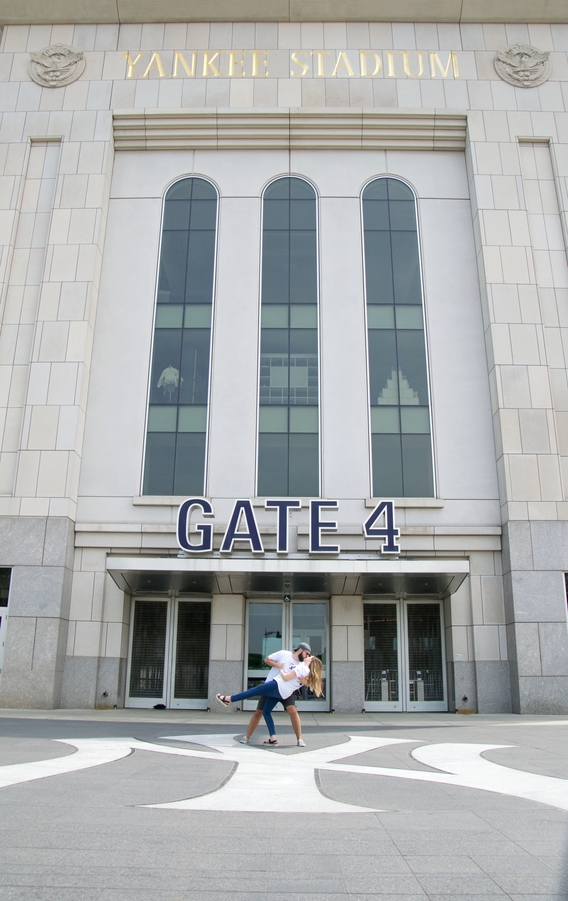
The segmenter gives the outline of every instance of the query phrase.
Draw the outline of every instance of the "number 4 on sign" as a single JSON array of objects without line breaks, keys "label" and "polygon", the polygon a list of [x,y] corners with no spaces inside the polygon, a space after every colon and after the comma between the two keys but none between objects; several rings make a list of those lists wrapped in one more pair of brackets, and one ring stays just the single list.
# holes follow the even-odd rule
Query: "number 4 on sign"
[{"label": "number 4 on sign", "polygon": [[[381,553],[386,554],[396,554],[400,553],[399,545],[394,541],[400,537],[400,530],[395,527],[394,510],[394,502],[390,500],[382,500],[376,507],[371,515],[364,524],[364,533],[366,538],[381,538],[385,539],[384,543],[381,547]],[[376,528],[375,523],[381,519],[384,516],[384,526]]]}]

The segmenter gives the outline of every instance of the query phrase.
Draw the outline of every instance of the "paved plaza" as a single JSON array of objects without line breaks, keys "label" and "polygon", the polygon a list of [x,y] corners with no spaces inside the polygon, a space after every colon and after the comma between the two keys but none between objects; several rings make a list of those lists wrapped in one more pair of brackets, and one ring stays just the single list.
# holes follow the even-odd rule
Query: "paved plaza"
[{"label": "paved plaza", "polygon": [[285,714],[278,714],[279,747],[264,748],[265,729],[261,726],[248,746],[239,743],[249,717],[242,713],[136,710],[90,711],[6,711],[0,711],[0,901],[276,901],[372,901],[442,901],[491,897],[521,901],[560,901],[568,898],[568,718],[431,714],[303,715],[306,749],[297,748]]}]

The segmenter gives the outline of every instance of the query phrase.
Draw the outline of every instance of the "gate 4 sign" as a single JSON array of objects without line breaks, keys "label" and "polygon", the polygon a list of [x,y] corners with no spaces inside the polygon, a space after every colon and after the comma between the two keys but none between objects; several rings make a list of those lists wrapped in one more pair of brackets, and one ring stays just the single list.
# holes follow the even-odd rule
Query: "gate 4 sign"
[{"label": "gate 4 sign", "polygon": [[[363,526],[365,536],[368,538],[385,538],[384,544],[380,547],[383,554],[397,554],[400,552],[399,545],[394,541],[400,536],[400,530],[395,528],[394,513],[394,505],[392,501],[387,501],[383,500],[376,507]],[[378,527],[374,524],[381,521],[384,517],[384,527]]]},{"label": "gate 4 sign", "polygon": [[[213,523],[191,523],[191,517],[194,510],[202,512],[200,516],[214,518],[214,511],[211,502],[204,498],[189,498],[180,505],[177,518],[177,541],[182,550],[189,553],[210,553],[213,549]],[[243,542],[255,555],[265,553],[251,499],[237,499],[220,545],[220,553],[229,555],[236,545],[243,550]],[[338,521],[325,518],[325,511],[338,509],[338,500],[309,500],[309,554],[340,554],[340,545],[325,541],[325,536],[338,530]],[[381,500],[361,528],[366,539],[381,539],[380,550],[382,554],[399,554],[400,550],[397,541],[401,531],[395,527],[394,504],[393,500]],[[265,509],[274,510],[276,515],[276,550],[279,555],[289,554],[289,533],[290,513],[302,507],[301,499],[266,499]],[[191,531],[199,536],[197,541],[190,541]]]}]

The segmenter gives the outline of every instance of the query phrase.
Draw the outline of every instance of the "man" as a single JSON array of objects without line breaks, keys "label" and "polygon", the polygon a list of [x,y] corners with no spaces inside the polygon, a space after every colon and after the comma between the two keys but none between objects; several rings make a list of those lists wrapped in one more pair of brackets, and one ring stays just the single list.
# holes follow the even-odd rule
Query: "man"
[{"label": "man", "polygon": [[[279,671],[287,673],[298,663],[302,663],[307,658],[311,656],[311,650],[310,645],[301,641],[292,652],[285,650],[278,651],[265,658],[264,663],[271,667],[265,681],[273,680]],[[295,700],[293,696],[285,699],[282,703],[289,715],[296,738],[298,747],[306,747],[305,743],[302,738],[302,730],[300,718],[295,705]],[[249,723],[246,735],[239,742],[247,744],[259,724],[262,717],[262,712],[266,698],[261,697]]]}]

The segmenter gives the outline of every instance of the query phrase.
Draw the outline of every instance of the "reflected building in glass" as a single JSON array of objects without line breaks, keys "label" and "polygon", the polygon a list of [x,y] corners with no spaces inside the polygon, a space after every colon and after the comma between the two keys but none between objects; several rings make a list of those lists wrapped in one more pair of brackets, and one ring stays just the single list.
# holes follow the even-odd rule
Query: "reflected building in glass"
[{"label": "reflected building in glass", "polygon": [[369,183],[363,191],[363,206],[371,423],[373,494],[402,497],[433,496],[434,492],[426,347],[424,329],[422,287],[415,199],[410,187],[398,179],[382,178]]},{"label": "reflected building in glass", "polygon": [[207,431],[211,333],[213,302],[217,208],[217,192],[209,182],[198,178],[187,178],[175,183],[166,193],[158,283],[143,489],[143,494],[158,495],[202,494],[204,490],[206,437]]},{"label": "reflected building in glass", "polygon": [[268,186],[263,197],[262,273],[258,461],[258,496],[319,496],[319,384],[317,202],[313,187],[299,178],[281,178]]}]

